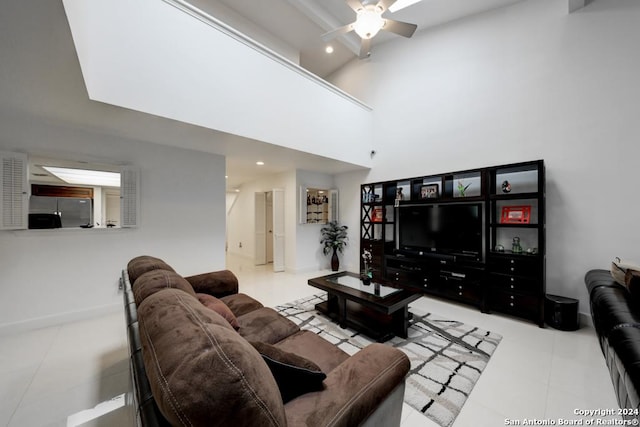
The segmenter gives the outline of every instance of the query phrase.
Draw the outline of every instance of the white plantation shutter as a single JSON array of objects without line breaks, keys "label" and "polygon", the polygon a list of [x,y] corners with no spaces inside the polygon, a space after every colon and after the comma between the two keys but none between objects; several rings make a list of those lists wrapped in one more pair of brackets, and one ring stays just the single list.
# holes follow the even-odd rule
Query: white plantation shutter
[{"label": "white plantation shutter", "polygon": [[28,225],[28,197],[27,166],[27,155],[20,153],[0,152],[0,229],[7,230],[26,229]]},{"label": "white plantation shutter", "polygon": [[329,190],[329,216],[328,221],[339,221],[339,215],[338,190]]},{"label": "white plantation shutter", "polygon": [[121,170],[121,186],[120,190],[121,204],[121,222],[120,226],[123,228],[130,228],[137,227],[139,224],[140,209],[139,194],[139,169],[132,167],[123,167]]}]

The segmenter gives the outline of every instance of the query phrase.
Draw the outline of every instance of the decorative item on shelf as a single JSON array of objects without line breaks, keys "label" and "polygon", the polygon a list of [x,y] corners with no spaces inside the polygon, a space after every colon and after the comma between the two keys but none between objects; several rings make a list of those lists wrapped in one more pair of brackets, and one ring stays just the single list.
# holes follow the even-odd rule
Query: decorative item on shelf
[{"label": "decorative item on shelf", "polygon": [[437,184],[427,184],[429,185],[425,185],[421,186],[421,190],[420,194],[422,199],[435,198],[439,197],[439,185]]},{"label": "decorative item on shelf", "polygon": [[528,248],[526,252],[531,255],[536,255],[538,253],[538,249],[534,247],[535,248]]},{"label": "decorative item on shelf", "polygon": [[396,200],[404,200],[403,188],[401,187],[397,189],[396,198]]},{"label": "decorative item on shelf", "polygon": [[459,180],[458,183],[457,190],[458,188],[458,193],[460,197],[465,197],[465,193],[471,184],[472,183],[470,183],[465,186],[462,180]]},{"label": "decorative item on shelf", "polygon": [[344,225],[339,225],[336,221],[332,221],[326,226],[321,229],[321,235],[322,237],[320,242],[323,246],[323,252],[325,256],[332,252],[331,263],[331,267],[332,271],[338,271],[339,267],[339,260],[337,252],[343,253],[343,249],[347,244],[348,237],[347,236],[347,231],[348,227]]},{"label": "decorative item on shelf", "polygon": [[371,266],[372,256],[371,252],[365,249],[362,255],[364,267],[363,272],[361,276],[362,281],[364,285],[370,285],[371,281],[373,277],[373,271]]},{"label": "decorative item on shelf", "polygon": [[511,192],[511,185],[508,180],[504,180],[501,185],[502,191],[503,193],[507,193]]},{"label": "decorative item on shelf", "polygon": [[376,202],[379,198],[380,196],[371,192],[367,192],[363,194],[363,203],[371,203]]},{"label": "decorative item on shelf", "polygon": [[371,221],[374,222],[382,222],[383,220],[383,211],[382,206],[375,206],[372,211],[372,216]]},{"label": "decorative item on shelf", "polygon": [[525,205],[523,206],[506,206],[502,207],[500,222],[502,224],[530,224],[531,206],[529,205]]},{"label": "decorative item on shelf", "polygon": [[502,252],[500,253],[504,252],[505,249],[503,245],[499,244],[495,246],[495,251],[498,252]]},{"label": "decorative item on shelf", "polygon": [[521,254],[523,251],[522,247],[520,243],[520,237],[516,237],[518,236],[514,237],[513,236],[512,247],[512,252],[515,254]]}]

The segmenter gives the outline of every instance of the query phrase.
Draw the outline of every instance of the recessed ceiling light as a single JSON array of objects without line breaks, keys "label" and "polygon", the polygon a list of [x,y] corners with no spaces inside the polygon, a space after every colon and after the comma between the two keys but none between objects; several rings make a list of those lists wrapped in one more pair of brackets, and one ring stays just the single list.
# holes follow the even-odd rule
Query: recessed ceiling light
[{"label": "recessed ceiling light", "polygon": [[101,171],[79,169],[42,166],[43,168],[63,181],[70,184],[83,185],[89,185],[113,187],[120,187],[120,173]]},{"label": "recessed ceiling light", "polygon": [[257,160],[256,165],[261,166],[263,166],[265,163],[262,161],[258,161]]},{"label": "recessed ceiling light", "polygon": [[228,175],[225,175],[225,179],[228,179]]},{"label": "recessed ceiling light", "polygon": [[325,49],[325,52],[328,54],[330,54],[334,52],[334,50],[333,46],[329,45],[327,45]]}]

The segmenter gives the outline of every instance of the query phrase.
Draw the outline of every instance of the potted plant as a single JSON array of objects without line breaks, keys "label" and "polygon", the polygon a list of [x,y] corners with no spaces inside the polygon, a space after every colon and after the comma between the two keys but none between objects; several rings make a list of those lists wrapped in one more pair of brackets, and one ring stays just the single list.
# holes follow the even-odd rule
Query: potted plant
[{"label": "potted plant", "polygon": [[320,242],[323,246],[323,253],[326,255],[332,252],[331,263],[331,267],[332,271],[338,271],[339,267],[339,259],[337,253],[338,252],[342,253],[344,246],[346,246],[348,238],[347,235],[347,231],[348,227],[344,225],[340,225],[335,221],[331,221],[326,226],[321,229],[321,235],[322,237]]}]

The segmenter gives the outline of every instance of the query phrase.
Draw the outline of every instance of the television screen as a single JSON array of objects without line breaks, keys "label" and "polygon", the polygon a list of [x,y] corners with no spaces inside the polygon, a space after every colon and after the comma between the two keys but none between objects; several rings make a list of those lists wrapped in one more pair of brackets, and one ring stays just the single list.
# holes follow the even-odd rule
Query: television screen
[{"label": "television screen", "polygon": [[478,203],[466,204],[416,205],[403,206],[399,208],[398,217],[398,250],[402,251],[471,256],[478,259],[482,253],[483,235],[482,212],[482,205]]}]

